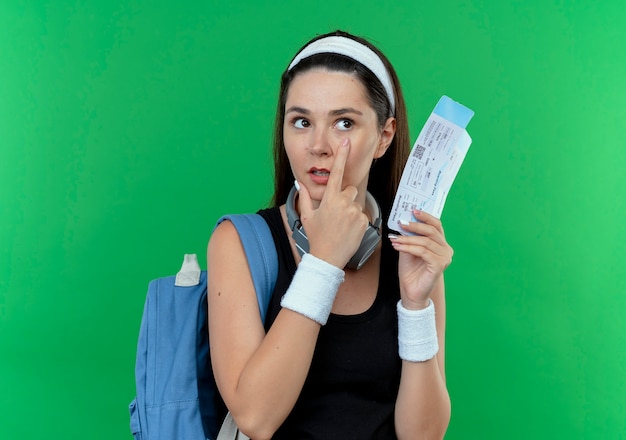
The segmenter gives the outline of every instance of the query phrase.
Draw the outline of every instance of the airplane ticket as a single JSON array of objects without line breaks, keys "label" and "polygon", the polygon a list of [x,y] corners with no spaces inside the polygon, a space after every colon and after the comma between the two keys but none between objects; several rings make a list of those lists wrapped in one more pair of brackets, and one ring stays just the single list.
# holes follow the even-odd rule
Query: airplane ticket
[{"label": "airplane ticket", "polygon": [[400,220],[415,221],[412,211],[418,209],[440,218],[448,194],[472,141],[465,128],[474,115],[473,111],[446,96],[442,96],[427,121],[414,144],[404,169],[388,222],[388,227],[392,230],[407,234],[406,231],[399,231],[398,223]]}]

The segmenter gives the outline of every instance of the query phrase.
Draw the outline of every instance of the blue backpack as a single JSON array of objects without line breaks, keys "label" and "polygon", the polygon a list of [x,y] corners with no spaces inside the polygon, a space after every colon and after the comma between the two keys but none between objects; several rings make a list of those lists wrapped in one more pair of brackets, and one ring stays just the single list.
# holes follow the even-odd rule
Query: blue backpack
[{"label": "blue backpack", "polygon": [[[207,320],[207,271],[201,271],[195,255],[185,255],[183,266],[177,275],[154,280],[150,282],[141,323],[137,351],[135,371],[137,395],[130,405],[130,427],[135,440],[215,440],[226,411],[214,381],[210,362]],[[278,268],[276,249],[269,227],[263,218],[256,214],[223,216],[217,224],[227,219],[234,224],[238,232],[247,257],[257,295],[261,317],[264,322],[267,309],[277,276]]]}]

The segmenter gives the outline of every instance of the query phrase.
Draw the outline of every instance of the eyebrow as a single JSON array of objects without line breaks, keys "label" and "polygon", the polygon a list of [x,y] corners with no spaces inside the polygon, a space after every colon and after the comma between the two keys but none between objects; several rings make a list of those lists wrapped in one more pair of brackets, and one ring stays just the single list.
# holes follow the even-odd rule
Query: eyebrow
[{"label": "eyebrow", "polygon": [[359,115],[363,115],[364,114],[360,111],[356,109],[352,108],[344,108],[340,109],[334,110],[328,113],[333,116],[339,116],[345,114],[350,114],[350,113]]},{"label": "eyebrow", "polygon": [[[352,114],[363,115],[363,113],[356,109],[349,107],[347,108],[343,108],[330,111],[328,115],[334,116],[338,116],[346,114]],[[285,114],[292,113],[299,113],[307,115],[311,113],[308,109],[296,106],[293,106],[285,110]]]}]

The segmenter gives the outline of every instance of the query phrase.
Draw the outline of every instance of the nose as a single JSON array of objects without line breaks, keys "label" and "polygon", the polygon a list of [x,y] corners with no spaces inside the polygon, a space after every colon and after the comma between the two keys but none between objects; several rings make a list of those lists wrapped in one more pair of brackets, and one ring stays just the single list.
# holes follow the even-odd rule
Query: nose
[{"label": "nose", "polygon": [[332,155],[332,149],[331,145],[329,141],[329,133],[322,128],[316,128],[312,133],[309,146],[309,153],[320,156],[327,156]]}]

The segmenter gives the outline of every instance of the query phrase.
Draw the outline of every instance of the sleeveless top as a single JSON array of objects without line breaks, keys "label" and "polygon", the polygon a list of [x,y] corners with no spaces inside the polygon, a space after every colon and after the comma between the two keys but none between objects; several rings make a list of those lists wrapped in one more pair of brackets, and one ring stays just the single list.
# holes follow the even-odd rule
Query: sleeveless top
[{"label": "sleeveless top", "polygon": [[[301,393],[291,413],[273,437],[274,440],[295,439],[345,440],[350,439],[396,439],[394,421],[394,409],[399,387],[401,364],[398,354],[396,304],[399,298],[399,291],[386,292],[384,287],[395,284],[385,283],[382,268],[376,300],[366,312],[355,315],[339,315],[331,314],[326,325],[321,327],[309,372]],[[281,309],[280,301],[290,284],[297,268],[278,207],[258,211],[269,225],[276,245],[279,263],[279,273],[267,315],[265,326],[268,331]]]}]

